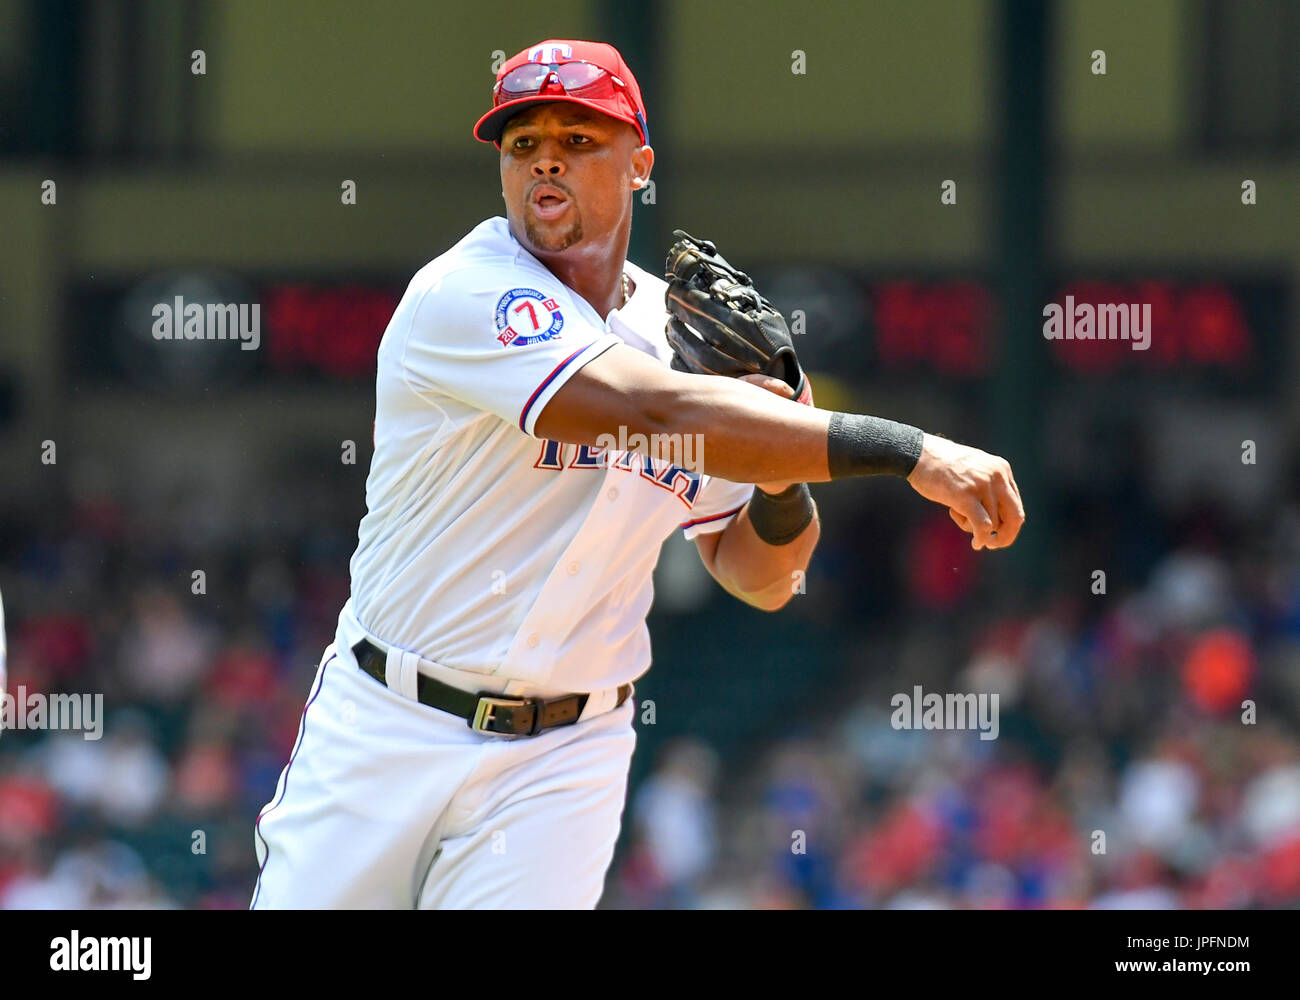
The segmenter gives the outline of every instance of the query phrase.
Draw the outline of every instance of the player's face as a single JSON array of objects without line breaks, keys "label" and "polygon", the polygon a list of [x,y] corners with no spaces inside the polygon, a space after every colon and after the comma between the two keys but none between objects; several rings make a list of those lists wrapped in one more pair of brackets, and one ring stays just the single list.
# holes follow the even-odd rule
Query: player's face
[{"label": "player's face", "polygon": [[555,102],[535,105],[509,121],[501,138],[502,187],[511,228],[531,250],[552,255],[587,242],[594,248],[631,229],[631,195],[636,177],[644,180],[649,174],[648,148],[642,147],[635,127],[573,103]]}]

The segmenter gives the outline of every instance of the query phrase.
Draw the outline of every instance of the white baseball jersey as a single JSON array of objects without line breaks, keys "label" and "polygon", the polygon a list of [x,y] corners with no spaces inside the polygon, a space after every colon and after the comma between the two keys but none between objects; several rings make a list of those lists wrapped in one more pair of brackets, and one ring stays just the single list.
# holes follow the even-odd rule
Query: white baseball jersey
[{"label": "white baseball jersey", "polygon": [[570,377],[608,348],[621,341],[669,364],[663,280],[628,262],[625,268],[637,285],[630,302],[604,319],[515,240],[504,217],[488,219],[414,276],[385,331],[378,353],[375,443],[357,549],[351,561],[352,596],[346,609],[374,637],[445,667],[576,692],[610,688],[639,677],[650,666],[650,641],[645,619],[653,598],[652,575],[663,540],[680,527],[688,537],[723,529],[751,495],[752,485],[732,483],[635,454],[546,441],[533,432],[540,412]]}]

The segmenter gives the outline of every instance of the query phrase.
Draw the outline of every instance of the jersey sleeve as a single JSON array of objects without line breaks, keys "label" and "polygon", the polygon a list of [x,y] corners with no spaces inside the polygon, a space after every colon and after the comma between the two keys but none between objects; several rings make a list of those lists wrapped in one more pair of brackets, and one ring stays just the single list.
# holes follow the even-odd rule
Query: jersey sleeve
[{"label": "jersey sleeve", "polygon": [[720,531],[726,527],[749,499],[754,488],[752,484],[739,484],[716,478],[710,478],[702,489],[699,501],[693,509],[691,519],[681,524],[686,539],[691,540],[698,535]]},{"label": "jersey sleeve", "polygon": [[578,309],[570,292],[557,279],[522,269],[468,269],[446,275],[402,304],[409,312],[400,360],[409,383],[420,391],[444,394],[515,424],[532,437],[537,416],[570,377],[621,339],[596,324]]}]

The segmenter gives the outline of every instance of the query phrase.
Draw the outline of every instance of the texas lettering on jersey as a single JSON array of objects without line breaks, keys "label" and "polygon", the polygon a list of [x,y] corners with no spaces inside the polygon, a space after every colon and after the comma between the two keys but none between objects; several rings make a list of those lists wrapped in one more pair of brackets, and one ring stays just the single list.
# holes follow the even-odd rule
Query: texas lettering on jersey
[{"label": "texas lettering on jersey", "polygon": [[573,445],[542,438],[540,454],[534,468],[560,472],[566,469],[603,470],[610,467],[630,473],[635,472],[642,478],[675,495],[688,510],[693,509],[701,489],[702,480],[700,475],[663,460],[624,451],[607,452],[604,448],[587,445]]}]

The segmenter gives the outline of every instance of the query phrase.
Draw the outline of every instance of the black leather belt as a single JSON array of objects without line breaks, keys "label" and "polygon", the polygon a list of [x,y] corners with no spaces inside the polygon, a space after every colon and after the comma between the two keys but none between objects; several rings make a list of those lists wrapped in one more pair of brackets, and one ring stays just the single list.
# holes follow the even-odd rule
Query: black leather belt
[{"label": "black leather belt", "polygon": [[[465,718],[471,729],[481,732],[508,735],[534,735],[545,730],[577,722],[588,699],[589,694],[571,694],[549,699],[504,697],[489,691],[470,693],[421,674],[417,678],[418,699],[421,704]],[[368,640],[363,639],[351,648],[361,670],[387,687],[386,674],[387,655]],[[632,689],[631,683],[619,686],[616,708],[626,700]]]}]

